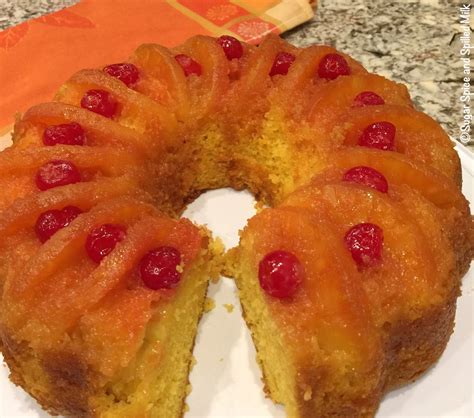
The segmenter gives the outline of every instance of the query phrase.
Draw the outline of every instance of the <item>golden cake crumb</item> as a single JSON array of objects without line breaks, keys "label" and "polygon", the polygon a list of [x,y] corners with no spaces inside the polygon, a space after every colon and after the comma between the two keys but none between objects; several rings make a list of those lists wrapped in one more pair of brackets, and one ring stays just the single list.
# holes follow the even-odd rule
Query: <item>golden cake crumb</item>
[{"label": "golden cake crumb", "polygon": [[190,365],[190,371],[192,370],[197,363],[197,361],[194,355],[192,355]]},{"label": "golden cake crumb", "polygon": [[258,214],[260,212],[268,206],[262,201],[255,201],[254,206],[255,209]]},{"label": "golden cake crumb", "polygon": [[232,313],[234,309],[234,305],[232,304],[223,304],[224,308],[226,309],[228,313]]},{"label": "golden cake crumb", "polygon": [[204,312],[208,313],[214,309],[216,305],[214,299],[207,297],[206,297],[204,305]]}]

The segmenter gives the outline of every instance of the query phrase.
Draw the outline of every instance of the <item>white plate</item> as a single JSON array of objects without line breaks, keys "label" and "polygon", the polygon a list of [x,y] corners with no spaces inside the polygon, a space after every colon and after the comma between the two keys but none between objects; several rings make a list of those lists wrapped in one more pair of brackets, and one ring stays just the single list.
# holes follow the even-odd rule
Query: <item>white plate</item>
[{"label": "white plate", "polygon": [[[185,418],[210,417],[216,418],[243,417],[285,418],[284,409],[265,398],[262,390],[261,375],[255,360],[255,353],[249,333],[242,319],[240,307],[233,282],[224,278],[216,284],[211,284],[208,295],[215,300],[216,308],[204,316],[200,325],[194,353],[197,363],[193,369],[190,378],[193,390],[186,400],[190,408]],[[431,370],[415,383],[387,395],[376,417],[473,417],[473,304],[474,268],[471,268],[463,283],[463,293],[458,302],[455,331],[442,358]],[[254,199],[249,193],[222,189],[206,193],[190,205],[184,215],[201,224],[207,224],[214,233],[222,238],[228,249],[238,244],[238,231],[254,213]],[[48,417],[24,391],[14,386],[8,379],[8,368],[0,368],[0,417],[43,418]],[[474,157],[465,147],[457,146],[463,168],[463,190],[469,201],[474,203]],[[224,304],[233,304],[235,308],[231,314],[225,309]]]}]

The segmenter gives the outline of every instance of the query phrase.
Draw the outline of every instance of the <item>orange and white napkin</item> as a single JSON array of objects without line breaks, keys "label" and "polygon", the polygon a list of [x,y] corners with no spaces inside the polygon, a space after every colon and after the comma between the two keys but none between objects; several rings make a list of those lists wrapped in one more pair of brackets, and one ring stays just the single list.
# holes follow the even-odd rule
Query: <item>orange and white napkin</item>
[{"label": "orange and white napkin", "polygon": [[78,69],[99,67],[107,63],[124,61],[140,43],[157,43],[169,46],[177,45],[194,34],[218,35],[229,34],[251,43],[257,43],[268,32],[281,33],[312,18],[314,3],[307,0],[93,0],[82,0],[77,4],[64,10],[34,19],[0,32],[0,136],[11,130],[16,114],[23,112],[36,103],[50,100],[60,85]]}]

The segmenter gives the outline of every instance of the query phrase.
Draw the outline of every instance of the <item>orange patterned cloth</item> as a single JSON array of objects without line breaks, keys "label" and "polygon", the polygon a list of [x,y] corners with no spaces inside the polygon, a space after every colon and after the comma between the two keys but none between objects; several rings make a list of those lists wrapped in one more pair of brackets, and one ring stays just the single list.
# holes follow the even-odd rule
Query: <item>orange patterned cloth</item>
[{"label": "orange patterned cloth", "polygon": [[61,11],[38,18],[0,32],[0,82],[1,88],[0,111],[0,135],[12,128],[15,112],[23,112],[34,103],[50,100],[59,86],[78,69],[99,67],[107,63],[123,61],[140,43],[157,43],[168,46],[175,46],[195,34],[217,35],[228,34],[255,44],[268,32],[280,33],[310,19],[314,14],[309,0],[90,0],[82,0],[77,4]]}]

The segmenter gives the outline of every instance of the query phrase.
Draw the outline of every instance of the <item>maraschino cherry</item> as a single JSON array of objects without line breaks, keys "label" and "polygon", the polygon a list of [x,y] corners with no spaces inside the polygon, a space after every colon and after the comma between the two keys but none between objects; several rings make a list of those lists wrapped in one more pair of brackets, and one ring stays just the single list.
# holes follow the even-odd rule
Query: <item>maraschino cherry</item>
[{"label": "maraschino cherry", "polygon": [[190,57],[184,54],[179,54],[175,56],[175,59],[181,67],[182,68],[185,75],[187,77],[193,74],[199,76],[202,74],[202,69],[201,65]]},{"label": "maraschino cherry", "polygon": [[363,107],[368,106],[381,105],[385,104],[385,102],[383,98],[374,92],[370,91],[364,91],[360,93],[354,98],[353,105],[353,107]]},{"label": "maraschino cherry", "polygon": [[319,64],[318,69],[318,73],[319,77],[330,80],[333,80],[341,76],[351,75],[351,70],[346,60],[342,55],[334,53],[329,53],[322,58]]},{"label": "maraschino cherry", "polygon": [[385,177],[381,173],[374,169],[370,167],[362,166],[357,166],[359,167],[354,167],[345,172],[343,176],[343,181],[358,183],[372,188],[384,193],[388,193],[388,183]]},{"label": "maraschino cherry", "polygon": [[385,121],[381,121],[372,124],[366,127],[359,138],[358,145],[366,147],[379,149],[382,150],[395,151],[395,142],[396,128],[391,122]]},{"label": "maraschino cherry", "polygon": [[103,71],[107,74],[121,81],[129,87],[136,83],[139,78],[139,71],[137,67],[133,64],[129,63],[118,63],[116,64],[112,64],[104,67]]},{"label": "maraschino cherry", "polygon": [[54,160],[42,165],[38,170],[36,176],[36,186],[42,191],[57,187],[76,183],[81,181],[81,175],[79,169],[72,162],[64,160]]},{"label": "maraschino cherry", "polygon": [[181,264],[181,255],[178,249],[168,246],[163,246],[150,251],[142,259],[139,266],[140,275],[145,285],[149,288],[154,290],[175,288],[177,286],[181,278],[181,271],[179,271],[179,267]]},{"label": "maraschino cherry", "polygon": [[259,263],[259,271],[258,273],[260,285],[265,292],[271,296],[276,298],[283,299],[289,298],[295,294],[302,282],[304,277],[304,270],[302,265],[295,255],[286,251],[279,250],[267,254]]},{"label": "maraschino cherry", "polygon": [[113,118],[115,115],[118,107],[117,103],[110,93],[104,90],[93,89],[87,91],[82,98],[80,103],[81,107],[108,118]]},{"label": "maraschino cherry", "polygon": [[39,240],[43,243],[49,239],[59,230],[69,225],[82,211],[78,207],[72,206],[67,206],[60,210],[57,209],[49,210],[40,214],[35,225],[35,232]]},{"label": "maraschino cherry", "polygon": [[79,124],[75,122],[71,122],[71,123],[55,125],[51,125],[46,128],[43,134],[43,143],[48,146],[52,146],[60,144],[65,145],[77,145],[81,146],[85,144],[86,139],[84,130]]},{"label": "maraschino cherry", "polygon": [[99,263],[114,249],[118,242],[122,241],[125,238],[126,234],[125,228],[121,225],[113,224],[104,224],[93,229],[86,238],[85,248],[88,255],[94,262]]},{"label": "maraschino cherry", "polygon": [[295,60],[297,58],[293,54],[286,52],[279,52],[276,56],[274,60],[273,64],[269,73],[270,76],[281,75],[287,75],[289,69]]},{"label": "maraschino cherry", "polygon": [[228,60],[237,59],[241,58],[243,54],[243,48],[242,44],[239,40],[234,37],[227,35],[223,35],[217,39],[217,43],[221,46]]},{"label": "maraschino cherry", "polygon": [[352,257],[359,267],[372,267],[376,265],[380,262],[381,258],[384,238],[382,229],[377,225],[370,223],[360,223],[348,230],[344,238],[347,247],[351,253]]}]

